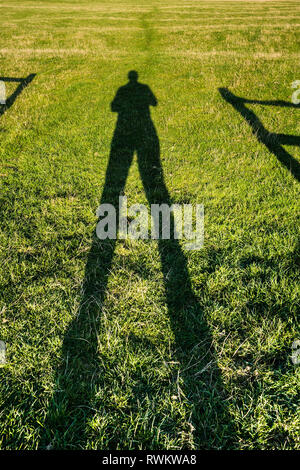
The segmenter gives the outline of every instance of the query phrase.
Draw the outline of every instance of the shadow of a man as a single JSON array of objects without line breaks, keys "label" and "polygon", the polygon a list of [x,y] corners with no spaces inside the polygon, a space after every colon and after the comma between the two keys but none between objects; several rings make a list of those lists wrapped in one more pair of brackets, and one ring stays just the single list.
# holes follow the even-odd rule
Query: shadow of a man
[{"label": "shadow of a man", "polygon": [[[42,447],[50,443],[55,448],[80,448],[88,446],[89,438],[93,439],[93,430],[87,425],[94,416],[109,416],[114,423],[113,427],[109,424],[103,432],[106,437],[106,449],[127,448],[129,440],[125,417],[116,413],[105,400],[105,390],[110,388],[109,383],[117,383],[118,377],[112,378],[113,372],[108,364],[99,359],[99,347],[103,330],[101,318],[114,251],[117,241],[113,239],[99,240],[95,232],[86,265],[79,310],[76,317],[71,321],[63,341],[61,366],[56,374],[57,391],[52,398],[44,428]],[[192,288],[186,258],[177,239],[174,238],[174,220],[171,213],[170,222],[171,240],[157,239],[164,281],[164,299],[174,337],[172,365],[168,384],[160,383],[159,387],[165,387],[179,394],[178,399],[186,403],[186,423],[180,424],[170,416],[163,432],[177,440],[180,433],[184,436],[186,432],[195,435],[190,437],[198,448],[228,447],[231,425],[225,401],[226,394],[215,358],[212,338],[201,308]],[[124,188],[135,150],[137,153],[139,170],[149,204],[173,204],[165,184],[160,159],[159,141],[148,107],[157,105],[157,100],[148,86],[137,82],[137,72],[130,71],[129,82],[118,90],[111,104],[112,111],[119,113],[113,139],[100,204],[110,203],[118,210],[119,197]],[[152,391],[148,388],[136,395],[133,388],[131,394],[131,414],[146,396],[153,401],[154,410],[156,397],[164,392],[160,389]],[[137,448],[152,448],[151,435],[148,441],[137,442]],[[163,428],[165,419],[156,412],[155,419]],[[149,421],[149,429],[154,427]]]}]

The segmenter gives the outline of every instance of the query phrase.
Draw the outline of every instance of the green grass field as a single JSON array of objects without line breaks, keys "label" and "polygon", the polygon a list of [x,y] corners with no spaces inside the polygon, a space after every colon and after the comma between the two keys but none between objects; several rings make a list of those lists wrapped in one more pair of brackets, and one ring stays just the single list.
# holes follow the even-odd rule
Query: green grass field
[{"label": "green grass field", "polygon": [[[213,1],[143,0],[58,1],[8,0],[0,4],[1,24],[1,77],[28,78],[28,82],[5,81],[8,95],[13,95],[7,107],[0,105],[0,337],[7,345],[7,363],[0,368],[0,449],[300,449],[299,370],[291,361],[292,343],[300,337],[297,315],[299,304],[299,166],[300,108],[291,104],[292,82],[299,78],[299,1]],[[102,194],[116,118],[109,105],[131,69],[138,70],[140,81],[150,86],[159,103],[151,112],[158,136],[165,184],[173,202],[205,204],[205,241],[202,251],[185,251],[167,242],[132,240],[102,243],[95,239],[96,211]],[[147,203],[135,156],[125,188],[129,203]]]}]

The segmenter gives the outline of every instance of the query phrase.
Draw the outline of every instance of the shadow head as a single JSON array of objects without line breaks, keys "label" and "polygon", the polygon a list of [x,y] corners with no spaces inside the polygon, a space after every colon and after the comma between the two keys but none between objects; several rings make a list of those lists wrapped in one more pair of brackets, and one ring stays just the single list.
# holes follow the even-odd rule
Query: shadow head
[{"label": "shadow head", "polygon": [[130,72],[129,70],[128,77],[129,81],[133,83],[137,82],[138,78],[138,72],[134,71],[136,70],[131,70]]}]

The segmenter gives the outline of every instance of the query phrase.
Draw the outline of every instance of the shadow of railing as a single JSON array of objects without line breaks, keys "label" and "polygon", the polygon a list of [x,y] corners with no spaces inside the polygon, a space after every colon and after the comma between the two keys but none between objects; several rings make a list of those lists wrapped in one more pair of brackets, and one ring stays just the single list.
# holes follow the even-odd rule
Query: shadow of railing
[{"label": "shadow of railing", "polygon": [[21,93],[31,82],[35,77],[37,75],[33,73],[34,74],[30,74],[25,78],[4,77],[0,76],[0,82],[14,82],[19,83],[19,84],[13,93],[6,99],[6,103],[4,104],[0,104],[0,117],[12,106],[17,98]]},{"label": "shadow of railing", "polygon": [[299,146],[300,144],[300,136],[287,135],[283,134],[272,133],[267,130],[253,111],[247,108],[246,104],[257,104],[267,106],[276,106],[300,109],[300,105],[298,105],[280,100],[252,100],[239,97],[230,92],[227,88],[219,88],[219,91],[224,100],[231,104],[236,111],[238,111],[251,127],[259,142],[263,143],[273,155],[275,155],[279,162],[289,170],[296,180],[300,181],[300,164],[293,156],[282,147],[282,145]]}]

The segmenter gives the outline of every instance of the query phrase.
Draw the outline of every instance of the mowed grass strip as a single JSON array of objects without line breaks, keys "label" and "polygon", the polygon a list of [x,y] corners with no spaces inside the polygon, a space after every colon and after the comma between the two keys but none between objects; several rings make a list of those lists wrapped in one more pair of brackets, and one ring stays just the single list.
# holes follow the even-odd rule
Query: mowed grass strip
[{"label": "mowed grass strip", "polygon": [[[299,2],[284,1],[129,2],[46,2],[18,1],[1,4],[1,76],[23,78],[34,72],[36,76],[0,117],[0,259],[0,339],[7,344],[7,364],[0,369],[0,448],[5,449],[228,449],[299,449],[299,369],[291,362],[292,342],[300,338],[297,317],[299,310],[299,182],[253,133],[249,123],[220,95],[218,88],[227,88],[234,95],[251,100],[291,102],[292,82],[299,79]],[[95,213],[100,201],[116,118],[110,111],[110,102],[132,68],[140,73],[140,81],[149,85],[159,101],[151,115],[158,134],[165,182],[173,202],[205,204],[205,244],[200,252],[185,252],[189,278],[197,303],[183,308],[166,292],[158,246],[155,241],[117,241],[104,295],[98,283],[107,275],[100,270],[110,247],[97,248],[92,240],[97,220]],[[246,104],[270,133],[300,136],[299,108],[254,104]],[[147,203],[135,158],[124,190],[130,202]],[[84,297],[83,286],[91,246],[95,251],[95,289]],[[299,145],[283,147],[299,162]],[[14,93],[18,83],[6,82],[8,95]],[[69,337],[79,349],[67,354]],[[186,292],[186,278],[181,291]]]}]

